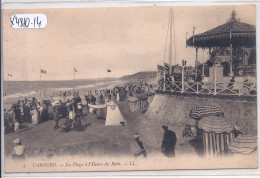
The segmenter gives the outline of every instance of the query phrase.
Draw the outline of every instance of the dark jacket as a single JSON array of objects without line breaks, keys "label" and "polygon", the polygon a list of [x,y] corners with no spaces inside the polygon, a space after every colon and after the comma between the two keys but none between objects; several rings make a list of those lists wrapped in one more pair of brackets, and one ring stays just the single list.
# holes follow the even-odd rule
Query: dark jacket
[{"label": "dark jacket", "polygon": [[161,148],[170,149],[174,149],[176,144],[177,140],[175,132],[174,132],[170,130],[166,130],[168,131],[165,131],[162,143]]}]

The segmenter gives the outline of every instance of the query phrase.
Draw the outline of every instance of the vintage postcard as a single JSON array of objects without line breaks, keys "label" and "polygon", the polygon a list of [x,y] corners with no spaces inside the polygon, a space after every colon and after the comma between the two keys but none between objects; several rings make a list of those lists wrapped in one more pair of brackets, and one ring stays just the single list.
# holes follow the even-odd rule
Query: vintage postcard
[{"label": "vintage postcard", "polygon": [[256,35],[256,5],[214,5],[208,6],[132,7],[64,8],[20,9],[4,9],[2,15],[3,35],[3,107],[2,122],[4,126],[4,159],[5,173],[29,172],[104,171],[135,170],[211,169],[236,168],[258,168],[257,120]]}]

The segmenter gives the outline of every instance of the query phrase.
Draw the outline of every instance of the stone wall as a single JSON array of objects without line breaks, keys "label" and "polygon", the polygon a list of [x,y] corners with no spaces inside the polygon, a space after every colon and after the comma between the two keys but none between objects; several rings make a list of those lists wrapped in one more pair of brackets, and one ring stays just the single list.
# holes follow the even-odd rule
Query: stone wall
[{"label": "stone wall", "polygon": [[257,135],[257,105],[256,101],[243,100],[237,96],[237,99],[227,99],[210,97],[192,96],[188,96],[169,94],[156,94],[146,113],[147,118],[160,120],[167,124],[172,125],[183,126],[187,124],[192,124],[196,122],[188,116],[193,106],[204,104],[205,105],[214,105],[220,108],[224,113],[224,117],[234,126],[239,126],[244,133],[250,134]]}]

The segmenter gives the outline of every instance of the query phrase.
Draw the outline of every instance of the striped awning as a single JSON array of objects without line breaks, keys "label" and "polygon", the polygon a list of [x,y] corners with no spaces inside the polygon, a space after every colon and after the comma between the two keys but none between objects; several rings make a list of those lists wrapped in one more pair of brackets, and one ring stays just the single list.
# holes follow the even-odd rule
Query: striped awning
[{"label": "striped awning", "polygon": [[130,97],[126,99],[130,102],[135,102],[139,100],[138,98],[134,96],[135,97]]},{"label": "striped awning", "polygon": [[221,116],[225,114],[217,107],[209,105],[198,105],[194,107],[193,107],[190,112],[189,116],[194,119],[201,119],[202,117],[215,116]]},{"label": "striped awning", "polygon": [[222,117],[213,116],[209,116],[202,119],[198,122],[198,127],[206,132],[223,133],[228,133],[232,132],[233,128],[229,122],[227,121]]},{"label": "striped awning", "polygon": [[234,153],[249,154],[253,152],[257,149],[257,138],[256,136],[246,135],[239,135],[238,137],[234,139],[234,140],[228,148],[230,151]]}]

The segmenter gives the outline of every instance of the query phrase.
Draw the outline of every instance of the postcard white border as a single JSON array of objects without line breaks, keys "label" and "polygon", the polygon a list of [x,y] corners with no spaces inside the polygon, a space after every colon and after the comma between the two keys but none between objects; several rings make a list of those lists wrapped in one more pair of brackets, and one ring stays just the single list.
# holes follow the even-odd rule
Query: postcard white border
[{"label": "postcard white border", "polygon": [[[260,2],[258,1],[242,0],[244,1],[230,0],[227,2],[223,0],[216,1],[212,0],[208,0],[206,1],[202,0],[194,2],[195,1],[172,1],[168,0],[158,1],[147,0],[139,1],[132,1],[128,0],[124,1],[112,1],[114,0],[106,1],[96,1],[94,2],[90,0],[80,1],[69,1],[57,0],[51,1],[47,0],[20,0],[18,4],[18,2],[14,0],[4,0],[2,3],[2,9],[24,9],[47,8],[87,8],[110,7],[127,7],[150,6],[184,6],[207,5],[237,5],[256,4],[257,47],[257,59],[259,59],[260,53],[260,40],[259,36],[260,32]],[[211,170],[183,170],[161,171],[129,171],[107,172],[82,172],[78,173],[74,172],[62,173],[16,173],[8,174],[4,173],[4,140],[4,136],[5,135],[1,134],[1,165],[2,165],[1,172],[2,177],[79,177],[86,176],[91,177],[95,176],[100,177],[112,177],[125,176],[129,177],[138,176],[143,176],[147,177],[154,176],[170,176],[174,175],[179,177],[188,176],[221,176],[242,176],[246,177],[251,176],[255,177],[260,175],[260,165],[258,160],[258,169],[233,169]],[[259,144],[260,132],[259,120],[258,123],[258,146]],[[3,91],[3,75],[1,75],[1,91]],[[1,133],[2,133],[4,125],[3,124],[3,119],[1,119]],[[260,79],[260,74],[258,71],[257,74],[258,84]],[[257,112],[260,113],[260,105],[258,103],[257,107]],[[257,61],[257,69],[260,69],[260,63]],[[1,108],[1,118],[3,117],[3,107]],[[3,101],[1,96],[1,101],[2,107],[3,105]],[[257,99],[257,103],[260,101],[259,96]],[[258,157],[260,157],[260,153],[258,150]],[[260,93],[260,90],[258,86],[258,93]],[[1,66],[1,72],[3,69],[1,64]],[[1,41],[2,39],[2,32],[1,34]],[[260,118],[258,113],[258,119]],[[2,44],[1,49],[2,51]],[[2,65],[2,59],[1,62]]]}]

